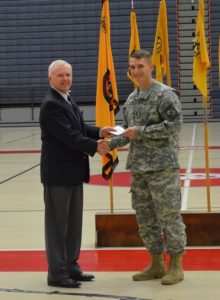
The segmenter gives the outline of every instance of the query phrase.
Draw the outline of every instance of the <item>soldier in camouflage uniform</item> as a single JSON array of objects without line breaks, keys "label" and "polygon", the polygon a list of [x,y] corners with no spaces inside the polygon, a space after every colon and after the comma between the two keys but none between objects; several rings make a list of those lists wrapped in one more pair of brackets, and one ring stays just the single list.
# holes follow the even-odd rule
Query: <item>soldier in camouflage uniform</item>
[{"label": "soldier in camouflage uniform", "polygon": [[[182,122],[181,106],[177,92],[173,89],[156,81],[152,77],[152,72],[153,68],[150,53],[144,50],[140,50],[132,53],[129,59],[130,70],[131,74],[138,84],[138,86],[129,96],[123,108],[125,133],[121,136],[114,137],[109,143],[110,149],[123,146],[130,142],[126,168],[131,170],[132,180],[131,186],[132,200],[132,207],[136,212],[136,216],[139,227],[139,232],[151,256],[152,260],[151,265],[142,271],[132,276],[135,281],[161,278],[162,284],[173,284],[177,283],[183,279],[182,258],[186,242],[185,227],[180,214],[181,200],[181,189],[179,173],[178,152],[178,135],[180,131]],[[168,270],[166,272],[164,261],[164,251],[168,252],[170,256],[170,262]],[[163,238],[165,233],[166,240]]]}]

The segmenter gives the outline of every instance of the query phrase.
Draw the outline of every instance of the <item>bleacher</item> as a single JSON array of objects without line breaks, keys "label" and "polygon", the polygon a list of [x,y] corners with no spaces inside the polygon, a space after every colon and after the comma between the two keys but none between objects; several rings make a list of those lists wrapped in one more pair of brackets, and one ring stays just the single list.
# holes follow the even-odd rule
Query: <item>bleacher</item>
[{"label": "bleacher", "polygon": [[[42,100],[48,88],[47,75],[48,64],[56,59],[65,59],[71,63],[74,69],[72,94],[78,104],[82,106],[95,106],[97,70],[101,1],[93,0],[82,1],[76,0],[0,0],[0,64],[1,68],[0,77],[0,108],[25,107],[39,107]],[[130,18],[131,0],[109,0],[111,19],[111,42],[115,66],[120,104],[123,104],[133,87],[132,83],[127,78],[128,53],[130,36]],[[138,24],[141,47],[147,49],[152,52],[154,42],[158,11],[159,1],[137,1],[134,4]],[[172,86],[178,89],[181,75],[179,71],[178,42],[177,30],[178,26],[177,21],[176,0],[168,0],[167,5],[170,51],[170,61]],[[219,25],[218,15],[220,4],[217,0],[212,2],[211,15],[217,18],[211,22],[212,34],[213,85],[211,90],[213,98],[213,115],[215,115],[215,110],[220,108],[217,100],[219,96],[219,89],[217,85],[217,29]]]},{"label": "bleacher", "polygon": [[[73,94],[79,104],[95,104],[98,47],[99,39],[99,31],[101,8],[101,1],[88,0],[84,5],[82,1],[62,0],[46,0],[42,1],[18,0],[0,2],[0,62],[1,66],[0,79],[0,93],[1,105],[36,105],[40,103],[47,87],[47,67],[52,60],[59,58],[67,59],[73,66],[74,74]],[[119,95],[119,99],[123,102],[132,88],[132,83],[126,78],[128,52],[130,35],[130,0],[116,1],[110,0],[112,48],[114,58]],[[153,47],[159,1],[135,1],[141,46],[151,51]],[[176,51],[175,30],[176,26],[175,13],[175,1],[168,1],[171,51],[171,62],[172,74],[176,75]],[[175,86],[175,79],[172,80]]]}]

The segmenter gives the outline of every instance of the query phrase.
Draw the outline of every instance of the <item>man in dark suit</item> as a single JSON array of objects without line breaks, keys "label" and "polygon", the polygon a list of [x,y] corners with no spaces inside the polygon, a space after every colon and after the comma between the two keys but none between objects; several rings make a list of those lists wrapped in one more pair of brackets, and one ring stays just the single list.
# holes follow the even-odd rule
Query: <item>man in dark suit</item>
[{"label": "man in dark suit", "polygon": [[72,84],[72,68],[70,64],[62,60],[58,60],[51,63],[48,70],[48,77],[50,84],[50,89],[42,103],[40,113],[40,121],[42,145],[41,160],[41,179],[44,189],[45,215],[45,238],[48,267],[48,285],[72,288],[80,287],[80,281],[90,281],[94,279],[94,275],[83,273],[78,263],[81,245],[83,202],[83,182],[89,182],[89,162],[88,155],[92,156],[97,152],[101,155],[106,154],[109,150],[107,144],[98,139],[110,136],[111,127],[99,128],[85,124],[80,111],[76,104],[71,100],[68,92]]}]

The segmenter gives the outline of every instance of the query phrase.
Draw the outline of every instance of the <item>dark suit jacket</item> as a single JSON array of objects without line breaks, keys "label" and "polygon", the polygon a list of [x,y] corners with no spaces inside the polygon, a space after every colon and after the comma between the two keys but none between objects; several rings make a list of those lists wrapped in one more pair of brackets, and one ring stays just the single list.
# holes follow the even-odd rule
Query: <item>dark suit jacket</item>
[{"label": "dark suit jacket", "polygon": [[93,126],[85,125],[78,107],[75,108],[77,112],[65,100],[58,92],[51,88],[41,104],[40,115],[41,137],[42,141],[41,164],[41,182],[48,185],[58,185],[63,186],[80,184],[89,181],[89,162],[88,155],[92,156],[96,153],[97,147],[97,141],[99,138],[99,128]]}]

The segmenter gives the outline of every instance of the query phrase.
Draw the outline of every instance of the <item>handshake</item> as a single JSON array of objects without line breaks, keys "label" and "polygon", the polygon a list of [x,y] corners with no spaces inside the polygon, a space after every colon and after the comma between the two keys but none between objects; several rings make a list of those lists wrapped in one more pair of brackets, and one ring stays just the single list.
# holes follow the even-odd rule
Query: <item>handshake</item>
[{"label": "handshake", "polygon": [[[98,140],[97,152],[102,156],[106,155],[110,150],[110,148],[109,143],[105,140],[99,139],[101,140]],[[101,138],[111,138],[112,136],[112,132],[116,131],[115,130],[113,127],[107,126],[102,128],[101,127],[99,134]]]},{"label": "handshake", "polygon": [[105,140],[99,140],[97,141],[98,143],[97,152],[102,156],[106,155],[110,150],[110,148],[109,143]]},{"label": "handshake", "polygon": [[[119,126],[116,126],[115,128],[108,126],[100,129],[100,137],[105,138],[111,138],[113,134],[116,135],[120,135],[127,138],[132,139],[136,137],[137,135],[137,130],[135,126],[131,127],[130,127],[125,130]],[[111,149],[110,148],[108,141],[99,139],[98,142],[97,152],[102,156],[106,155]],[[120,131],[118,134],[116,128],[120,129]]]}]

